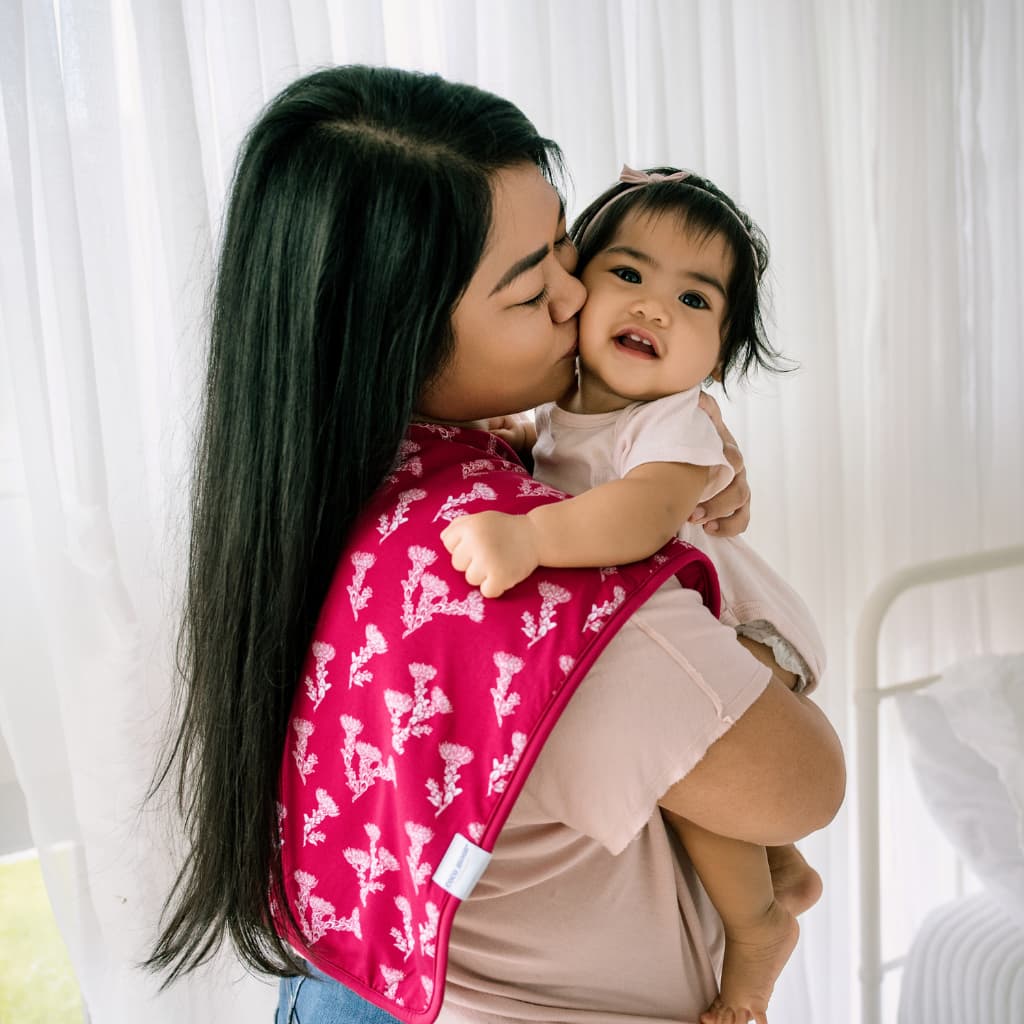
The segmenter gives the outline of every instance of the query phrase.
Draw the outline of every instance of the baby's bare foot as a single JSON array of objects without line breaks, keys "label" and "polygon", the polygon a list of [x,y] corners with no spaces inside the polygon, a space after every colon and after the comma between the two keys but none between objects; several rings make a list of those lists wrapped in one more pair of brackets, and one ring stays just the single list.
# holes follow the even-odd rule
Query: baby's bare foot
[{"label": "baby's bare foot", "polygon": [[775,983],[798,941],[799,927],[794,916],[774,900],[764,915],[755,922],[739,926],[727,925],[724,961],[719,997],[700,1018],[700,1024],[745,1024],[752,1019],[757,1024],[767,1024],[767,1008]]},{"label": "baby's bare foot", "polygon": [[786,846],[766,848],[775,898],[781,906],[795,916],[801,914],[817,903],[822,894],[822,882],[819,874],[811,868],[796,847],[791,844]]}]

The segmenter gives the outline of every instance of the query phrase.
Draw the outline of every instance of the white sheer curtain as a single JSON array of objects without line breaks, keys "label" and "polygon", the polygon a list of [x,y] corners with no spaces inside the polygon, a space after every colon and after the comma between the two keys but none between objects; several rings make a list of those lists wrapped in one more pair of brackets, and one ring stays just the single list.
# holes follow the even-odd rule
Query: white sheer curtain
[{"label": "white sheer curtain", "polygon": [[[131,965],[144,954],[170,873],[168,846],[153,813],[137,813],[166,708],[183,536],[188,453],[202,364],[203,306],[224,192],[238,140],[261,106],[284,82],[318,65],[356,61],[436,70],[509,96],[566,149],[576,186],[571,211],[613,178],[622,162],[695,166],[739,198],[773,241],[776,341],[802,365],[798,373],[736,389],[726,417],[743,444],[755,493],[752,540],[815,608],[831,650],[831,670],[818,697],[852,751],[852,636],[862,598],[882,574],[915,560],[1021,541],[1024,501],[1024,420],[1022,123],[1024,16],[1013,0],[776,0],[771,5],[715,0],[350,0],[111,0],[4,0],[0,7],[0,545],[0,724],[25,798],[53,903],[94,1023],[268,1020],[274,993],[229,960],[162,995]],[[825,900],[804,918],[804,939],[776,994],[775,1019],[852,1021],[857,999],[853,795],[836,824],[804,845],[826,880]],[[1020,637],[1007,578],[907,606],[888,638],[890,671],[911,671]]]}]

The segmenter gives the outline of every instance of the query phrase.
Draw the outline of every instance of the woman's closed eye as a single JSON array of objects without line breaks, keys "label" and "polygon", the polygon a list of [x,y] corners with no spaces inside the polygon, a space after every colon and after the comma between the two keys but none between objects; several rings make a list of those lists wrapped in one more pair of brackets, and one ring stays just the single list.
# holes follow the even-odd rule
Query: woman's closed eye
[{"label": "woman's closed eye", "polygon": [[548,289],[546,285],[537,295],[519,304],[522,307],[534,308],[543,304],[546,300],[548,296]]}]

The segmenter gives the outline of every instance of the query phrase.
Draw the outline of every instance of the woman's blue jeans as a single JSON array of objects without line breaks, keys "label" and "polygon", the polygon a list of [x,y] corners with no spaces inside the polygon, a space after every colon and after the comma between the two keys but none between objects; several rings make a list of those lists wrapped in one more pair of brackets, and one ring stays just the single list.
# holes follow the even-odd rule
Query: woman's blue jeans
[{"label": "woman's blue jeans", "polygon": [[279,986],[279,1002],[273,1024],[401,1024],[394,1017],[307,963],[311,977],[298,976],[281,978]]}]

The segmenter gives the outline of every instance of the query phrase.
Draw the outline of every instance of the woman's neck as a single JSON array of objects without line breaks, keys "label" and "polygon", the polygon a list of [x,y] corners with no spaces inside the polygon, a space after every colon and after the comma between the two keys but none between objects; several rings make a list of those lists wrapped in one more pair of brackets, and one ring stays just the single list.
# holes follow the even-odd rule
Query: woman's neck
[{"label": "woman's neck", "polygon": [[435,418],[416,413],[413,413],[411,423],[434,424],[469,429],[487,430],[489,421],[485,419],[465,421],[455,421]]}]

